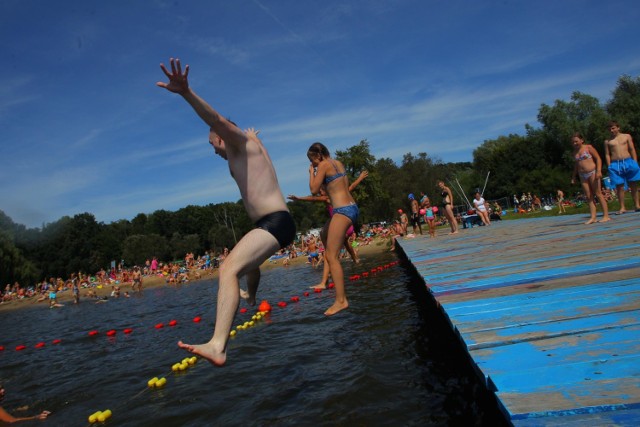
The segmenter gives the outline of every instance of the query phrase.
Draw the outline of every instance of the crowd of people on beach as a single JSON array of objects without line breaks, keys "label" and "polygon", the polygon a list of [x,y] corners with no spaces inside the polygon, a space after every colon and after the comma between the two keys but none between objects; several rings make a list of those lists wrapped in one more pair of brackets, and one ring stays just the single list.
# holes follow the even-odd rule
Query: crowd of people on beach
[{"label": "crowd of people on beach", "polygon": [[99,296],[98,289],[110,289],[109,297],[115,298],[131,296],[128,290],[121,293],[121,287],[130,287],[132,293],[140,293],[143,289],[144,278],[155,277],[161,278],[168,284],[178,284],[200,279],[215,268],[219,266],[229,251],[227,247],[217,256],[213,256],[214,251],[207,251],[203,255],[195,257],[193,253],[187,253],[182,262],[161,262],[155,257],[148,259],[142,267],[136,265],[131,268],[126,268],[123,261],[112,267],[108,271],[103,269],[91,274],[81,272],[73,273],[67,278],[55,277],[46,278],[34,285],[22,286],[17,282],[5,286],[0,296],[0,304],[27,299],[33,299],[37,302],[49,301],[49,307],[60,307],[58,295],[71,293],[74,303],[79,303],[81,296],[90,300],[105,301],[105,296]]}]

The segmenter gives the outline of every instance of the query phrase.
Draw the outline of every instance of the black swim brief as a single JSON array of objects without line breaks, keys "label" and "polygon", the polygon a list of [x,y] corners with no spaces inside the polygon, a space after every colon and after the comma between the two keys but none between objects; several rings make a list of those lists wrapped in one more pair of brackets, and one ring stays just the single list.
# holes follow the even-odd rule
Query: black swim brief
[{"label": "black swim brief", "polygon": [[414,212],[416,213],[412,213],[411,220],[412,225],[415,226],[419,226],[420,224],[420,216],[418,212]]},{"label": "black swim brief", "polygon": [[258,220],[256,223],[257,228],[263,229],[273,235],[279,243],[281,248],[284,248],[294,241],[296,233],[296,228],[295,223],[289,211],[278,211],[267,215]]}]

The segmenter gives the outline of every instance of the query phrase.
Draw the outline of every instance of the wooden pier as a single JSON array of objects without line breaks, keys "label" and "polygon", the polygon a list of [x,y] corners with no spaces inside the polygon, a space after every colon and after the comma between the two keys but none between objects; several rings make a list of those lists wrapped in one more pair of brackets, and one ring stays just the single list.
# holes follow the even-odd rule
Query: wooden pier
[{"label": "wooden pier", "polygon": [[417,271],[465,346],[478,373],[496,397],[508,419],[516,426],[640,426],[640,213],[628,213],[613,217],[610,222],[585,225],[586,215],[561,215],[544,218],[493,222],[491,226],[462,229],[455,236],[442,229],[434,240],[427,235],[398,240],[398,246]]}]

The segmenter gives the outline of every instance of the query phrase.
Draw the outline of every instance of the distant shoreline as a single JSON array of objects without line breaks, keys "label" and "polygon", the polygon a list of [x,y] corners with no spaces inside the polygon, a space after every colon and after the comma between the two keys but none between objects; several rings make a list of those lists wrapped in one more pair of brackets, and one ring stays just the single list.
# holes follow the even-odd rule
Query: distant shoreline
[{"label": "distant shoreline", "polygon": [[[0,315],[4,311],[33,308],[38,307],[42,309],[49,309],[49,299],[37,302],[39,296],[19,300],[14,300],[0,304]],[[89,290],[95,291],[98,297],[110,297],[114,285],[105,285],[100,288],[84,288],[80,289],[80,304],[94,304],[97,300],[85,296]],[[375,239],[371,244],[358,246],[358,251],[360,255],[365,255],[373,253],[378,253],[389,250],[388,239]],[[143,276],[143,291],[164,286],[171,287],[176,285],[167,283],[164,276]],[[73,298],[71,290],[67,290],[57,293],[57,302],[63,305],[73,305]],[[191,279],[189,283],[193,283],[211,279],[216,279],[218,276],[218,269],[214,269],[206,271],[201,270],[201,277],[197,279]],[[261,265],[262,270],[278,268],[288,268],[283,266],[284,257],[273,262],[268,260]],[[123,293],[133,294],[132,287],[132,283],[117,284],[120,288],[120,298],[126,298]],[[307,263],[307,256],[303,255],[292,259],[289,262],[291,266]],[[58,307],[55,309],[64,309],[64,307]],[[310,287],[316,283],[309,283]],[[344,262],[351,262],[350,258],[349,260]],[[193,273],[189,276],[193,277]]]}]

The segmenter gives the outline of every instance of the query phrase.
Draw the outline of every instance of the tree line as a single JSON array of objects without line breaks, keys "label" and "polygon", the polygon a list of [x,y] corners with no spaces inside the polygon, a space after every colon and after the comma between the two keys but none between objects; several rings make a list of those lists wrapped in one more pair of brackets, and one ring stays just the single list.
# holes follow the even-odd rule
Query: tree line
[{"label": "tree line", "polygon": [[[405,154],[399,164],[389,158],[375,158],[366,139],[333,155],[345,165],[351,182],[365,169],[370,175],[353,192],[361,212],[360,223],[392,219],[398,208],[408,209],[407,194],[423,191],[437,204],[436,181],[442,179],[450,183],[455,180],[469,193],[476,188],[483,188],[486,176],[491,172],[485,191],[485,199],[496,199],[526,192],[542,195],[555,193],[558,188],[571,190],[569,183],[573,165],[571,135],[579,131],[604,157],[604,140],[609,138],[607,123],[611,120],[619,121],[622,132],[631,134],[635,141],[640,140],[640,77],[621,76],[609,100],[605,103],[590,95],[574,91],[569,100],[556,100],[553,105],[541,104],[537,117],[540,127],[524,124],[525,135],[513,134],[482,142],[473,152],[473,162],[447,163],[425,152]],[[121,220],[107,224],[97,221],[92,213],[83,213],[70,217],[66,216],[41,228],[29,228],[17,223],[0,210],[0,284],[17,282],[25,285],[32,284],[48,276],[67,277],[73,272],[93,273],[123,259],[127,266],[142,264],[153,257],[167,261],[182,259],[187,252],[202,254],[205,250],[218,252],[225,247],[231,248],[239,238],[253,228],[241,201],[201,206],[190,205],[176,211],[158,210],[150,214],[139,214],[131,220]],[[324,204],[295,201],[288,204],[300,232],[323,226],[328,217]]]}]

